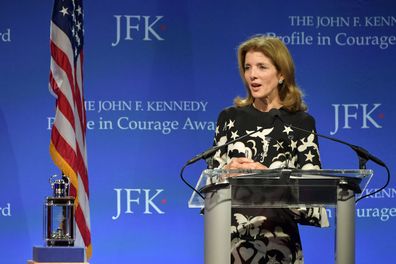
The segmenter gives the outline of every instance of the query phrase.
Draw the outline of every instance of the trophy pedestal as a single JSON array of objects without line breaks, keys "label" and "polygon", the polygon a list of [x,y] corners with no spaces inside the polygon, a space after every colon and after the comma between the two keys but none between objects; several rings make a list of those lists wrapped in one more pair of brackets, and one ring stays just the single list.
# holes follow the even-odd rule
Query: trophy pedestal
[{"label": "trophy pedestal", "polygon": [[61,247],[59,246],[55,247],[51,247],[33,246],[33,260],[29,260],[27,264],[47,264],[45,263],[60,264],[72,263],[75,264],[88,264],[85,260],[85,249],[82,247]]},{"label": "trophy pedestal", "polygon": [[27,264],[90,264],[87,262],[37,262],[30,260],[28,260]]}]

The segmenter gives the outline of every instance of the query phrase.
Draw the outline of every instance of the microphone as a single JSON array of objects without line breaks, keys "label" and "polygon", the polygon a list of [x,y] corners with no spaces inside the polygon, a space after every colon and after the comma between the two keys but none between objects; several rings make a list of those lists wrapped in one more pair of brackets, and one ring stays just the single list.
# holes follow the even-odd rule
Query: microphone
[{"label": "microphone", "polygon": [[358,198],[355,202],[356,203],[362,199],[375,194],[381,191],[386,188],[390,181],[390,171],[386,164],[381,160],[362,147],[346,142],[336,138],[324,135],[295,126],[289,123],[289,124],[285,123],[281,116],[281,112],[277,109],[270,110],[272,116],[280,121],[284,125],[306,133],[315,135],[319,137],[325,138],[329,140],[343,144],[349,147],[355,151],[358,157],[359,161],[359,169],[366,169],[366,164],[368,160],[370,160],[381,166],[385,168],[387,172],[387,181],[382,187],[375,191],[362,196]]}]

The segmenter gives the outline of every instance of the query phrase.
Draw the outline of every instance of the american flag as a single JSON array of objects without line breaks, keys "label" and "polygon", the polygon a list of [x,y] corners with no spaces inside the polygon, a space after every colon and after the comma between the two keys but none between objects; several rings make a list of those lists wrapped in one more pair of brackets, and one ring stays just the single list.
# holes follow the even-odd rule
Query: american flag
[{"label": "american flag", "polygon": [[51,157],[55,163],[65,175],[69,177],[71,183],[70,194],[76,198],[75,203],[76,237],[75,245],[85,247],[88,260],[92,254],[90,226],[89,192],[87,168],[86,145],[86,115],[84,106],[83,85],[83,39],[84,35],[83,24],[83,13],[82,0],[55,0],[51,22],[50,33],[50,48],[51,56],[49,86],[50,91],[56,98],[56,107],[55,120],[51,131],[50,150]]}]

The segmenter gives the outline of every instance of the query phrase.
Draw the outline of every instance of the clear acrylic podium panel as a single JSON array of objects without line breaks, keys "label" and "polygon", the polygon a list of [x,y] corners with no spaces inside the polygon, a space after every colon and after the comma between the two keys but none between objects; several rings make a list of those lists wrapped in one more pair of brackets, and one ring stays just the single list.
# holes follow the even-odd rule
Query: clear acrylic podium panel
[{"label": "clear acrylic podium panel", "polygon": [[[356,193],[364,192],[373,174],[373,170],[309,170],[289,169],[279,168],[281,169],[257,170],[228,170],[216,169],[203,171],[196,186],[196,190],[203,194],[210,192],[219,188],[231,188],[231,193],[232,207],[255,208],[259,207],[274,208],[290,208],[306,206],[318,206],[335,207],[337,203],[337,187],[343,185],[348,189],[352,189]],[[204,208],[204,200],[194,191],[187,205],[191,208]]]}]

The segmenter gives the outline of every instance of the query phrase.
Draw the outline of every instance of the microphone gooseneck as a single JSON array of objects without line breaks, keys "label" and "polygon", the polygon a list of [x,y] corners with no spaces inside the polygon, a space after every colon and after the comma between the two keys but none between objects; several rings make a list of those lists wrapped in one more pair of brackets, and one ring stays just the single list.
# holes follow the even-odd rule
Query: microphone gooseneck
[{"label": "microphone gooseneck", "polygon": [[357,154],[359,161],[359,169],[366,169],[366,164],[368,160],[370,160],[381,166],[385,168],[387,172],[387,180],[384,186],[373,192],[362,196],[357,199],[356,202],[360,201],[362,199],[372,195],[381,191],[386,188],[390,181],[390,173],[389,169],[385,163],[377,157],[373,155],[368,151],[362,147],[352,144],[336,138],[320,134],[316,132],[307,130],[293,125],[285,123],[281,116],[281,112],[277,109],[273,109],[270,111],[273,117],[277,119],[284,125],[292,128],[306,133],[315,135],[319,137],[325,138],[329,140],[343,144],[350,147]]},{"label": "microphone gooseneck", "polygon": [[207,160],[206,159],[213,155],[219,150],[231,144],[241,140],[255,133],[256,133],[263,129],[261,128],[260,128],[237,138],[233,140],[229,141],[224,144],[212,147],[205,151],[197,155],[188,161],[187,161],[186,165],[189,165],[194,163],[201,159]]},{"label": "microphone gooseneck", "polygon": [[183,175],[183,172],[186,167],[202,159],[207,160],[213,156],[217,151],[222,149],[231,144],[241,140],[245,138],[262,130],[263,130],[263,128],[259,128],[251,132],[227,142],[221,145],[215,146],[214,146],[199,154],[194,157],[186,162],[186,163],[182,168],[180,172],[180,176],[183,182],[191,189],[195,192],[202,198],[204,199],[203,195],[197,190],[189,183],[186,181]]},{"label": "microphone gooseneck", "polygon": [[359,169],[366,169],[366,164],[368,160],[371,160],[379,165],[383,167],[386,166],[384,162],[370,153],[365,149],[364,148],[333,137],[328,136],[312,131],[307,130],[293,125],[285,123],[281,117],[280,116],[280,111],[276,109],[277,110],[274,110],[273,116],[279,120],[285,125],[303,132],[311,134],[331,140],[348,146],[354,150],[358,156],[359,160]]}]

